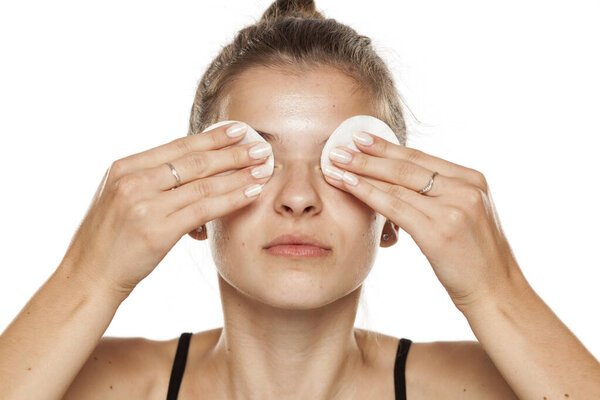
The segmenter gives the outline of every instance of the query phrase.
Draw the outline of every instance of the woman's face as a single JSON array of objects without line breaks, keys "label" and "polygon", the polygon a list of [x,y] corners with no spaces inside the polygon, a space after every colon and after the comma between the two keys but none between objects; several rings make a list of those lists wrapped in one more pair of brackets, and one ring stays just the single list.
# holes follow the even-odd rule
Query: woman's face
[{"label": "woman's face", "polygon": [[[320,307],[334,301],[358,288],[369,273],[375,258],[385,218],[352,195],[332,186],[325,181],[320,168],[320,158],[324,143],[339,124],[349,117],[360,114],[373,115],[370,99],[358,88],[354,80],[333,68],[322,67],[297,75],[287,74],[278,70],[256,67],[243,72],[232,85],[224,101],[222,120],[237,120],[245,122],[255,129],[275,135],[280,139],[271,142],[275,163],[274,173],[257,199],[245,207],[207,224],[207,233],[213,257],[220,276],[233,287],[250,297],[275,307],[287,309],[308,309]],[[309,234],[332,249],[323,257],[286,257],[269,254],[263,247],[282,233],[300,233]]]}]

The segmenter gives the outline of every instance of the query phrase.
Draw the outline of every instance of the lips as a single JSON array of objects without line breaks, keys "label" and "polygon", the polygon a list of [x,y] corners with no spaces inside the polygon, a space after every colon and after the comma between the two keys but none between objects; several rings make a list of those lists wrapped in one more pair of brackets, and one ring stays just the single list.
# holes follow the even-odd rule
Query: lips
[{"label": "lips", "polygon": [[278,236],[270,242],[263,248],[267,249],[279,245],[302,245],[313,246],[328,250],[332,248],[324,243],[313,236],[308,234],[298,233],[289,233]]}]

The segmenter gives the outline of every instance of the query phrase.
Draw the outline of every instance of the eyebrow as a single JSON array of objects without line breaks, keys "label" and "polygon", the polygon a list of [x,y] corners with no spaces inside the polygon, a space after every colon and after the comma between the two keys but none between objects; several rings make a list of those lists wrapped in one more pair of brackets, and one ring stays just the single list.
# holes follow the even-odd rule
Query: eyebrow
[{"label": "eyebrow", "polygon": [[[277,135],[276,135],[255,129],[256,132],[267,141],[281,144],[281,138]],[[326,143],[329,138],[329,136],[322,141],[317,143],[318,145],[322,145]]]}]

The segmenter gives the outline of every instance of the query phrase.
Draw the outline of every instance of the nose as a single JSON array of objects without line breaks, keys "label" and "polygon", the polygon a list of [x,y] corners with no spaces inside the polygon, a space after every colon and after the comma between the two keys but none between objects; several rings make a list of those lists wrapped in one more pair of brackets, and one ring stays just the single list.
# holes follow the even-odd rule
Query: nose
[{"label": "nose", "polygon": [[284,167],[279,168],[280,173],[272,178],[277,178],[275,182],[276,192],[274,204],[275,210],[283,216],[288,216],[297,217],[315,215],[321,212],[322,206],[322,201],[318,189],[319,185],[325,183],[320,170],[317,164],[299,160],[295,161],[287,162]]}]

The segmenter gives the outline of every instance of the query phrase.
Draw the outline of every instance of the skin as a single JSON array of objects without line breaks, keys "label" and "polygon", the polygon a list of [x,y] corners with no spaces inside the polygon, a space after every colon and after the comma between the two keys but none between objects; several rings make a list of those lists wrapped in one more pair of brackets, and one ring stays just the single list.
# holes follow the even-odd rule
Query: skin
[{"label": "skin", "polygon": [[[398,339],[375,333],[371,337],[353,327],[361,285],[374,263],[377,247],[394,244],[397,225],[410,234],[431,264],[434,272],[470,325],[479,342],[412,343],[406,362],[406,390],[409,400],[433,399],[493,400],[579,398],[600,398],[600,364],[532,289],[521,272],[502,232],[483,174],[407,147],[398,146],[375,137],[372,146],[360,145],[347,164],[334,163],[345,170],[344,179],[355,174],[357,185],[322,178],[318,166],[322,143],[341,121],[354,114],[369,114],[369,99],[343,73],[322,67],[299,75],[285,75],[280,71],[253,69],[239,78],[224,103],[224,119],[243,120],[260,130],[278,134],[282,141],[273,143],[277,168],[260,197],[245,208],[208,223],[208,237],[190,233],[197,240],[209,239],[217,269],[225,320],[224,328],[197,333],[192,338],[179,398],[344,399],[394,399],[392,372]],[[127,398],[164,399],[178,339],[165,342],[136,338],[100,338],[89,331],[104,332],[123,298],[106,293],[65,263],[52,276],[25,307],[9,335],[2,334],[3,374],[12,376],[0,390],[1,398],[62,398],[66,399]],[[330,254],[318,260],[276,258],[265,253],[262,247],[276,235],[296,229],[313,234],[333,248]],[[440,171],[432,190],[420,197],[416,191],[433,171]],[[66,386],[94,344],[99,343],[64,395]],[[391,241],[380,242],[382,231],[392,235]]]},{"label": "skin", "polygon": [[[240,120],[280,138],[272,143],[276,163],[275,171],[258,198],[244,208],[209,222],[202,233],[189,232],[194,239],[208,240],[217,269],[224,317],[224,328],[193,334],[179,394],[180,399],[210,398],[313,399],[394,399],[393,367],[399,338],[353,328],[362,284],[372,268],[378,247],[395,244],[400,226],[416,241],[459,310],[463,313],[479,341],[412,343],[406,362],[406,394],[410,400],[432,399],[495,400],[571,398],[598,398],[598,362],[534,292],[524,278],[500,229],[485,179],[479,172],[375,137],[372,146],[360,145],[348,164],[333,164],[357,177],[356,185],[323,177],[319,167],[323,143],[342,120],[357,114],[371,114],[369,97],[357,89],[352,79],[333,69],[322,67],[296,75],[263,68],[250,69],[233,82],[219,119]],[[140,338],[103,338],[79,375],[66,399],[91,398],[97,394],[110,394],[112,398],[165,398],[178,338],[161,343]],[[262,248],[277,235],[296,230],[312,234],[333,249],[326,257],[315,259],[292,259],[268,255]],[[432,190],[423,195],[416,193],[433,171],[440,171]],[[393,239],[383,242],[381,233],[389,233]]]},{"label": "skin", "polygon": [[[357,89],[353,80],[335,69],[322,67],[296,75],[263,68],[250,69],[233,82],[219,119],[240,120],[280,138],[272,143],[276,163],[274,173],[258,198],[245,207],[208,223],[202,233],[189,232],[195,240],[208,240],[217,267],[225,327],[193,334],[178,398],[345,399],[394,399],[393,367],[399,338],[353,328],[362,283],[372,268],[378,246],[386,247],[396,242],[399,226],[412,235],[479,341],[412,343],[406,362],[406,392],[409,399],[511,400],[567,397],[598,398],[598,362],[531,289],[515,263],[506,258],[507,243],[500,230],[483,175],[473,170],[375,137],[372,146],[358,145],[362,152],[353,152],[349,164],[333,163],[358,178],[357,186],[323,177],[319,167],[323,143],[342,120],[357,114],[371,114],[369,97]],[[65,398],[82,399],[108,394],[115,398],[165,398],[178,338],[164,342],[135,338],[102,338]],[[262,248],[281,232],[302,231],[313,235],[333,249],[325,258],[295,259],[270,256]],[[432,190],[423,197],[416,192],[433,170],[440,171]],[[472,291],[473,281],[476,288],[500,288],[493,291]],[[436,221],[438,230],[422,225]],[[391,240],[382,241],[382,233],[391,234]],[[425,213],[431,218],[416,224],[424,216],[417,212]]]},{"label": "skin", "polygon": [[[225,324],[210,352],[202,352],[202,364],[212,366],[212,387],[228,398],[259,398],[264,399],[349,397],[356,389],[356,374],[367,374],[370,367],[365,356],[366,346],[353,328],[362,284],[370,272],[379,246],[387,247],[396,241],[395,229],[386,218],[353,196],[327,183],[320,169],[320,156],[326,139],[343,120],[358,114],[374,115],[369,97],[359,89],[353,79],[333,68],[323,67],[297,75],[263,67],[256,67],[244,72],[233,84],[223,103],[223,119],[244,121],[257,130],[274,134],[282,140],[271,142],[275,160],[274,172],[259,197],[247,207],[207,223],[205,233],[189,235],[199,240],[208,239],[217,269]],[[300,231],[313,235],[332,249],[326,257],[297,259],[270,255],[262,248],[279,234]],[[192,381],[205,379],[206,370],[199,369],[198,375],[185,378]],[[383,232],[391,233],[391,239],[383,243]]]}]

